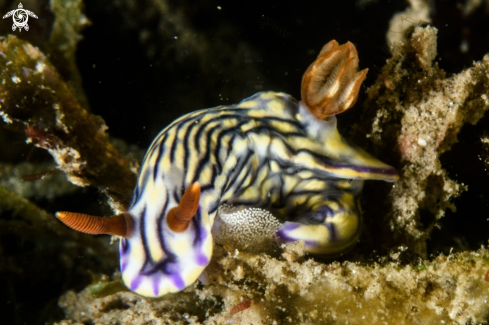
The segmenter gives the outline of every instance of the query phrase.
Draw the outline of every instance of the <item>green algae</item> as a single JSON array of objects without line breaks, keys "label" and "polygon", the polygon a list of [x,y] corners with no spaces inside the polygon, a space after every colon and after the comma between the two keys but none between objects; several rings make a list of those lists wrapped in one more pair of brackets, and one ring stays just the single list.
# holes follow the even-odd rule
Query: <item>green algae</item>
[{"label": "green algae", "polygon": [[122,281],[123,280],[115,280],[105,283],[97,284],[90,287],[90,296],[93,298],[102,298],[120,292],[130,291],[125,286]]}]

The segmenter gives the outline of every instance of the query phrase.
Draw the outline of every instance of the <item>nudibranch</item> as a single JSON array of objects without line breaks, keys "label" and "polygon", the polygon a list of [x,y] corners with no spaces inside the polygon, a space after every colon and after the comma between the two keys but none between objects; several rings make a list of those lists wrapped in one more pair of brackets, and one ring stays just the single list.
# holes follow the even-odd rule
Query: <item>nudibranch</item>
[{"label": "nudibranch", "polygon": [[354,105],[368,69],[358,71],[358,56],[355,46],[349,42],[341,46],[334,40],[324,46],[318,57],[309,67],[303,76],[300,102],[285,93],[260,92],[235,105],[218,107],[192,112],[176,120],[159,133],[146,153],[128,211],[109,219],[68,212],[58,212],[57,217],[65,224],[79,231],[94,234],[107,234],[120,236],[120,265],[123,281],[130,290],[147,297],[157,297],[182,290],[196,281],[210,261],[213,251],[212,227],[219,218],[218,209],[222,204],[269,210],[283,222],[274,235],[280,244],[304,239],[306,252],[314,254],[335,255],[351,247],[359,237],[362,221],[358,200],[364,181],[368,179],[393,182],[398,179],[397,171],[344,140],[337,131],[335,116]]}]

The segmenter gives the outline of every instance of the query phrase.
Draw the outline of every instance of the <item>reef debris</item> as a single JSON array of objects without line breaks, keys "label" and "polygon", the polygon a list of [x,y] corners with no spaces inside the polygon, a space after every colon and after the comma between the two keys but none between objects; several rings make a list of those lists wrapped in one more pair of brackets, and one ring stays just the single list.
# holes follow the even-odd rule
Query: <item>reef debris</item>
[{"label": "reef debris", "polygon": [[34,142],[36,146],[46,149],[53,157],[59,169],[65,172],[70,181],[79,186],[95,185],[110,198],[110,203],[115,210],[126,210],[136,179],[135,164],[120,155],[109,141],[106,132],[107,127],[101,117],[90,114],[83,108],[46,57],[38,49],[14,36],[9,36],[0,40],[0,77],[1,81],[0,94],[0,114],[7,123],[15,123],[16,127],[23,128],[29,140]]},{"label": "reef debris", "polygon": [[[485,275],[489,267],[489,251],[483,248],[475,252],[465,252],[447,256],[441,255],[430,261],[421,260],[415,265],[400,265],[397,260],[381,264],[362,265],[350,262],[325,264],[310,259],[302,263],[280,260],[264,255],[247,254],[234,251],[229,252],[217,246],[214,257],[208,269],[210,284],[203,286],[196,284],[183,292],[166,296],[160,299],[149,300],[129,292],[119,293],[93,301],[88,288],[79,293],[70,290],[59,300],[59,305],[65,312],[67,319],[56,324],[63,325],[90,321],[99,324],[144,324],[155,322],[170,324],[282,324],[289,323],[312,324],[378,324],[384,321],[394,324],[446,324],[487,321],[489,314],[487,305],[489,282],[485,281]],[[234,315],[233,308],[249,300],[251,307]]]},{"label": "reef debris", "polygon": [[[0,284],[4,293],[0,299],[2,304],[9,307],[4,308],[3,315],[9,323],[15,324],[29,321],[34,319],[34,317],[53,320],[53,316],[60,312],[56,307],[56,302],[60,293],[73,288],[81,289],[82,284],[90,282],[92,273],[96,270],[100,272],[112,272],[117,258],[117,251],[115,246],[110,246],[107,238],[98,238],[73,232],[59,223],[52,214],[46,211],[19,194],[0,187],[0,257]],[[25,311],[27,307],[34,316],[26,315]]]},{"label": "reef debris", "polygon": [[8,190],[16,193],[26,198],[30,198],[37,200],[44,198],[51,200],[58,197],[76,192],[80,188],[67,181],[65,174],[61,172],[56,172],[54,163],[33,163],[25,162],[17,164],[0,164],[0,186]]},{"label": "reef debris", "polygon": [[[396,166],[401,176],[388,195],[384,192],[375,197],[368,191],[364,192],[365,210],[384,216],[383,220],[375,225],[376,238],[381,238],[385,246],[407,245],[413,253],[426,256],[426,241],[429,237],[430,233],[447,209],[456,210],[452,200],[468,189],[466,185],[457,183],[448,176],[439,159],[442,153],[448,151],[457,140],[457,135],[465,123],[475,124],[484,114],[489,107],[489,55],[485,55],[483,59],[461,73],[449,76],[434,61],[437,53],[436,46],[437,30],[433,27],[415,27],[409,39],[395,43],[392,48],[392,58],[388,59],[381,71],[375,83],[369,90],[364,112],[356,133],[356,140],[385,161]],[[365,130],[371,130],[365,139]],[[421,223],[421,214],[426,215]],[[383,203],[383,208],[379,208],[379,202]],[[383,231],[383,236],[377,235]]]},{"label": "reef debris", "polygon": [[406,32],[418,25],[425,23],[431,23],[430,10],[431,5],[430,0],[408,0],[409,6],[402,12],[396,13],[392,18],[389,24],[389,29],[386,36],[387,42],[391,47],[398,42],[406,39]]}]

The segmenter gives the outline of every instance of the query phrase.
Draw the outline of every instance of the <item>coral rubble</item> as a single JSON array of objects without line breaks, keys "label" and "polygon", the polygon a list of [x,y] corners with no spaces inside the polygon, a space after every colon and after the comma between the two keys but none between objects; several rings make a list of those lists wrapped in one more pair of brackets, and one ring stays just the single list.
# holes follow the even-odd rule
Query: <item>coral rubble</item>
[{"label": "coral rubble", "polygon": [[[116,246],[110,246],[106,238],[98,238],[86,235],[74,233],[62,225],[49,213],[19,194],[0,187],[0,264],[0,285],[4,294],[0,297],[3,306],[2,315],[6,322],[13,324],[27,322],[36,318],[52,319],[58,311],[56,307],[57,294],[73,287],[80,287],[82,282],[90,281],[92,270],[98,270],[102,272],[110,272],[115,266],[117,255]],[[27,315],[23,309],[27,305],[32,314]],[[33,188],[29,188],[21,193],[29,193]],[[51,191],[51,195],[57,195],[56,191]]]},{"label": "coral rubble", "polygon": [[[489,251],[485,249],[448,256],[441,255],[431,261],[421,261],[416,265],[402,265],[393,261],[385,264],[361,265],[350,262],[325,264],[316,262],[310,259],[302,263],[280,260],[263,255],[253,255],[234,251],[228,252],[218,247],[212,262],[208,269],[210,284],[203,286],[197,284],[180,293],[156,300],[148,300],[129,292],[119,293],[104,298],[92,300],[88,288],[77,294],[70,290],[59,301],[68,319],[57,324],[62,325],[91,322],[98,324],[146,324],[151,323],[174,324],[325,324],[462,324],[466,322],[477,323],[487,319],[489,312],[487,306],[489,283],[483,279],[489,267]],[[251,301],[251,307],[232,316],[233,307],[244,301]]]},{"label": "coral rubble", "polygon": [[[49,213],[26,198],[52,203],[62,195],[65,199],[77,188],[67,182],[66,178],[77,185],[95,185],[108,195],[114,209],[124,209],[128,202],[136,177],[132,169],[131,160],[123,157],[116,151],[105,132],[106,126],[100,117],[89,114],[74,95],[57,71],[40,50],[29,43],[14,36],[0,38],[0,115],[8,128],[26,136],[28,141],[51,153],[56,162],[25,162],[15,165],[2,161],[0,168],[0,271],[2,280],[0,284],[8,294],[0,299],[2,304],[10,303],[14,308],[8,310],[6,317],[13,323],[32,320],[36,315],[26,314],[23,308],[33,309],[46,320],[52,318],[57,311],[55,302],[57,293],[81,285],[80,281],[89,282],[91,271],[110,272],[117,265],[116,246],[110,246],[107,240],[72,233],[62,225]],[[11,145],[1,151],[13,150]],[[25,290],[35,292],[24,295]],[[54,171],[55,164],[60,171]],[[39,302],[39,294],[44,298]]]},{"label": "coral rubble", "polygon": [[[382,229],[382,224],[388,225],[382,240],[388,242],[389,232],[394,232],[395,243],[408,245],[412,251],[422,255],[426,254],[426,241],[429,237],[430,233],[447,209],[455,210],[452,200],[466,190],[466,186],[450,179],[440,162],[439,158],[442,153],[448,151],[457,140],[457,135],[465,123],[475,124],[481,118],[489,107],[489,54],[459,74],[447,76],[434,61],[436,54],[436,29],[432,27],[416,27],[408,40],[395,43],[391,49],[393,57],[387,61],[375,83],[367,92],[368,98],[365,104],[364,121],[359,127],[356,138],[368,147],[370,139],[375,147],[370,149],[389,162],[394,163],[400,172],[401,178],[394,186],[387,199],[378,197],[366,199],[366,210],[369,210],[369,202],[384,202],[387,206],[385,216],[381,224],[376,224],[376,229]],[[430,216],[421,222],[420,213],[425,213]],[[365,139],[365,132],[370,129],[367,135],[369,139]]]},{"label": "coral rubble", "polygon": [[426,23],[431,23],[430,12],[430,0],[409,0],[410,7],[409,5],[403,12],[396,13],[391,19],[389,29],[386,36],[388,44],[392,46],[397,42],[405,40],[405,35],[406,31],[415,26],[419,24]]}]

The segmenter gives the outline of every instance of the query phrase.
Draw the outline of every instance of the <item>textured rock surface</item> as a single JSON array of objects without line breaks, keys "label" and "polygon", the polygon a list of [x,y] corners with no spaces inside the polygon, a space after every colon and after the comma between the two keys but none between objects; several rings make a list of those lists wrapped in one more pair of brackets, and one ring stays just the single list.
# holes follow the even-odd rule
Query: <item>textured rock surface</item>
[{"label": "textured rock surface", "polygon": [[[449,150],[457,140],[457,135],[465,123],[475,124],[481,118],[489,107],[489,54],[479,62],[474,62],[473,66],[453,76],[447,76],[434,61],[436,54],[436,29],[432,27],[422,28],[417,26],[413,31],[410,39],[394,44],[392,49],[393,57],[387,61],[376,82],[368,91],[364,121],[357,133],[357,140],[371,146],[371,150],[395,165],[400,172],[401,178],[395,185],[384,202],[388,211],[383,221],[390,229],[385,229],[386,233],[392,232],[397,243],[408,245],[413,251],[421,255],[426,254],[426,242],[432,230],[448,208],[455,210],[452,200],[466,190],[466,185],[457,183],[449,177],[440,162],[440,155]],[[366,207],[370,202],[383,201],[379,197],[366,199]],[[420,214],[425,211],[430,217],[421,222]],[[364,130],[370,128],[366,140]],[[382,224],[378,224],[376,229],[382,229]]]},{"label": "textured rock surface", "polygon": [[128,204],[137,175],[131,169],[131,162],[121,156],[109,141],[106,132],[107,127],[101,117],[90,114],[79,102],[53,66],[40,50],[14,36],[1,39],[0,50],[4,55],[0,58],[0,77],[3,85],[0,89],[1,106],[0,115],[6,123],[24,131],[29,141],[34,142],[36,146],[47,150],[53,157],[59,170],[64,171],[71,182],[79,186],[96,185],[107,194],[115,209],[124,209]]},{"label": "textured rock surface", "polygon": [[[484,278],[489,268],[489,251],[485,249],[448,256],[441,255],[430,261],[421,261],[416,265],[401,265],[392,259],[398,259],[402,252],[393,253],[390,263],[362,265],[350,262],[325,264],[316,262],[310,259],[301,263],[272,258],[265,255],[251,255],[235,251],[229,252],[217,247],[212,263],[208,268],[209,285],[204,286],[197,284],[183,292],[152,301],[127,292],[93,300],[90,296],[88,288],[77,294],[71,290],[58,301],[68,318],[59,325],[93,322],[97,324],[253,324],[397,324],[453,324],[476,323],[486,320],[489,315],[489,283]],[[248,300],[252,302],[251,307],[234,315],[229,314],[232,308],[241,302]]]}]

